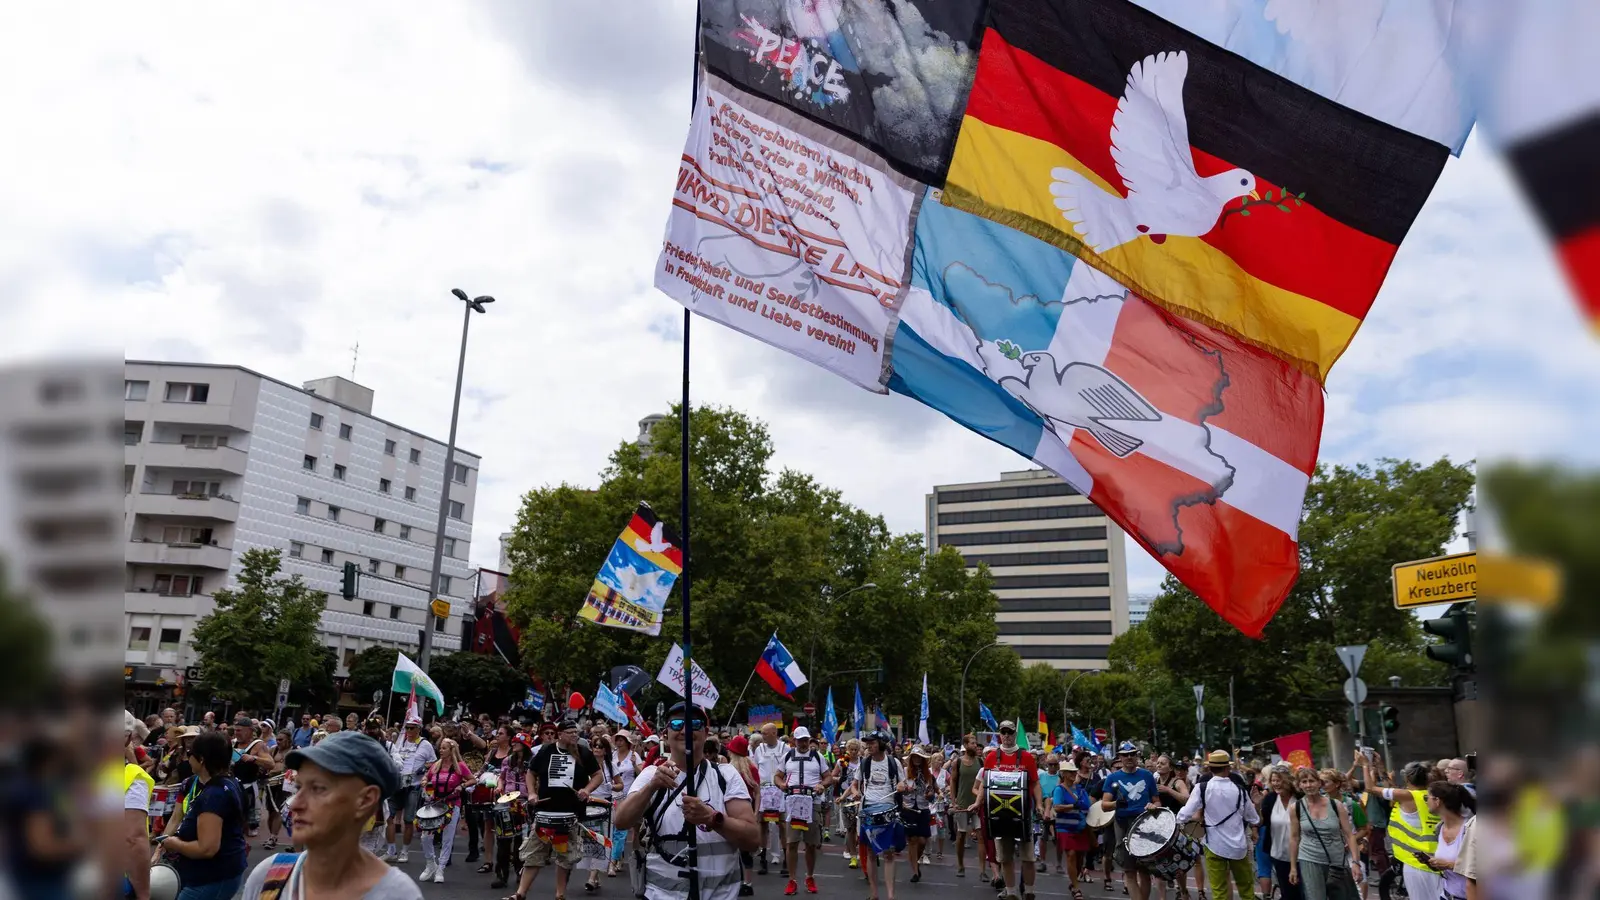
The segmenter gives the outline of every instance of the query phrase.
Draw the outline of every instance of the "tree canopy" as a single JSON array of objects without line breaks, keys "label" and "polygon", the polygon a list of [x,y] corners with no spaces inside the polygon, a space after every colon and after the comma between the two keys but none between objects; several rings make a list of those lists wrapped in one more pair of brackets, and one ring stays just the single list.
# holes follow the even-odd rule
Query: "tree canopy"
[{"label": "tree canopy", "polygon": [[281,677],[289,679],[297,696],[327,703],[335,696],[331,655],[318,632],[327,594],[307,587],[298,575],[280,578],[281,550],[254,548],[241,554],[237,587],[214,592],[215,611],[196,622],[191,640],[199,657],[200,679],[218,696],[244,706],[271,709]]},{"label": "tree canopy", "polygon": [[[737,718],[752,704],[775,703],[791,711],[813,696],[820,712],[831,684],[841,722],[848,721],[858,681],[867,704],[915,721],[924,670],[929,673],[932,727],[954,732],[961,669],[975,652],[996,640],[996,602],[985,570],[970,571],[954,548],[927,554],[920,535],[892,535],[882,518],[854,506],[804,472],[772,467],[773,446],[765,424],[734,410],[702,406],[692,411],[690,543],[695,656],[722,693],[716,716],[727,717],[774,630],[813,681],[788,702],[755,679]],[[506,547],[512,570],[507,599],[508,614],[522,629],[522,656],[545,677],[588,694],[609,667],[632,662],[655,674],[681,632],[681,585],[669,597],[662,634],[655,638],[581,622],[575,615],[602,562],[639,501],[647,501],[666,524],[679,528],[681,414],[676,410],[654,429],[649,448],[625,442],[613,453],[596,489],[561,484],[528,491]],[[1021,668],[1014,651],[1000,647],[979,655],[968,678],[967,702],[1015,703]]]}]

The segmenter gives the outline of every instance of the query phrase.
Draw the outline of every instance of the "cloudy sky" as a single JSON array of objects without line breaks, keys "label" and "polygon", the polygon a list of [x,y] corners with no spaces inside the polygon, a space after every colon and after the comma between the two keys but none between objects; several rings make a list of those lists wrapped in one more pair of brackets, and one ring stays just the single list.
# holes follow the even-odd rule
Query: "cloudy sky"
[{"label": "cloudy sky", "polygon": [[[494,566],[497,535],[511,525],[523,490],[561,481],[592,485],[610,450],[677,397],[682,310],[649,284],[688,121],[693,3],[685,0],[565,4],[510,0],[501,3],[167,4],[157,17],[120,5],[11,5],[0,14],[0,352],[12,359],[86,352],[243,365],[294,383],[349,371],[359,341],[356,380],[376,390],[375,413],[442,438],[447,432],[460,312],[448,289],[494,294],[500,301],[473,325],[460,443],[483,457],[473,561]],[[1388,456],[1466,460],[1504,455],[1600,460],[1600,421],[1590,397],[1600,378],[1600,350],[1581,324],[1529,214],[1498,162],[1474,140],[1449,167],[1403,248],[1370,318],[1330,379],[1323,458],[1345,464]],[[932,484],[989,479],[1024,462],[905,398],[877,396],[709,322],[694,329],[694,400],[736,406],[770,423],[780,463],[806,469],[900,530],[921,531],[924,495]],[[1129,575],[1133,592],[1154,591],[1162,570],[1134,547]]]}]

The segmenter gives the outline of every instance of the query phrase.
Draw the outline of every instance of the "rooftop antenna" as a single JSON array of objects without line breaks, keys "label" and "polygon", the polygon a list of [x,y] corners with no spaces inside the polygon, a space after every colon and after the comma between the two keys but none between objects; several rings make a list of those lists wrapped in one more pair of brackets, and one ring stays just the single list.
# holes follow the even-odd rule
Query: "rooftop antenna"
[{"label": "rooftop antenna", "polygon": [[359,338],[351,349],[352,349],[352,356],[351,379],[354,382],[359,350]]}]

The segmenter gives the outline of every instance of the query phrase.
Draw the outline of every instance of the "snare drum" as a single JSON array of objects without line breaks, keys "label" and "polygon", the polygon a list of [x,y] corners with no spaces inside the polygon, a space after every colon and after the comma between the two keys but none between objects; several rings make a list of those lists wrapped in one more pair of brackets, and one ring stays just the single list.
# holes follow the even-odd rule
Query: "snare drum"
[{"label": "snare drum", "polygon": [[520,792],[512,792],[500,797],[495,803],[489,815],[491,830],[497,837],[512,837],[520,832],[523,822]]},{"label": "snare drum", "polygon": [[182,785],[153,786],[147,811],[152,835],[164,831],[167,819],[171,816],[175,809]]},{"label": "snare drum", "polygon": [[895,804],[886,802],[862,806],[859,816],[859,820],[864,827],[875,828],[884,827],[902,822],[900,808]]},{"label": "snare drum", "polygon": [[551,846],[553,851],[558,854],[565,854],[569,852],[571,835],[578,821],[578,816],[572,813],[542,812],[535,813],[534,824],[534,834],[538,839]]},{"label": "snare drum", "polygon": [[1174,879],[1190,869],[1201,856],[1201,845],[1178,828],[1176,816],[1170,809],[1149,810],[1140,815],[1129,829],[1126,839],[1126,849],[1131,862],[1155,876],[1164,879]]},{"label": "snare drum", "polygon": [[437,832],[443,828],[449,818],[450,809],[442,804],[430,803],[418,809],[415,818],[416,829],[428,833]]}]

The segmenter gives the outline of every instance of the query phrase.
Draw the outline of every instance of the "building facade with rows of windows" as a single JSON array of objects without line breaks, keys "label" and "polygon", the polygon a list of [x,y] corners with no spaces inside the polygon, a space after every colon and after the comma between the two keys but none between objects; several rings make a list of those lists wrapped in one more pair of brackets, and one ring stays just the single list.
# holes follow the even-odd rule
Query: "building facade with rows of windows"
[{"label": "building facade with rows of windows", "polygon": [[1017,650],[1026,666],[1040,661],[1062,669],[1105,669],[1110,641],[1130,627],[1123,531],[1086,498],[1059,477],[1042,469],[1003,473],[998,481],[936,486],[926,499],[926,545],[932,550],[951,545],[961,553],[970,569],[987,563],[999,603],[997,618],[999,639]]},{"label": "building facade with rows of windows", "polygon": [[[130,689],[181,684],[184,669],[195,664],[189,637],[196,620],[213,610],[212,592],[233,585],[243,552],[253,548],[281,549],[284,575],[300,575],[309,586],[329,594],[321,631],[343,677],[354,654],[373,644],[401,647],[414,655],[422,627],[435,627],[435,648],[456,651],[475,570],[468,564],[479,457],[456,448],[439,596],[453,601],[448,621],[429,614],[429,582],[446,453],[445,443],[372,415],[373,391],[344,378],[326,378],[297,387],[238,366],[129,361],[125,365],[124,455],[126,671],[132,671]],[[341,597],[344,563],[394,582],[362,577],[356,599]]]}]

